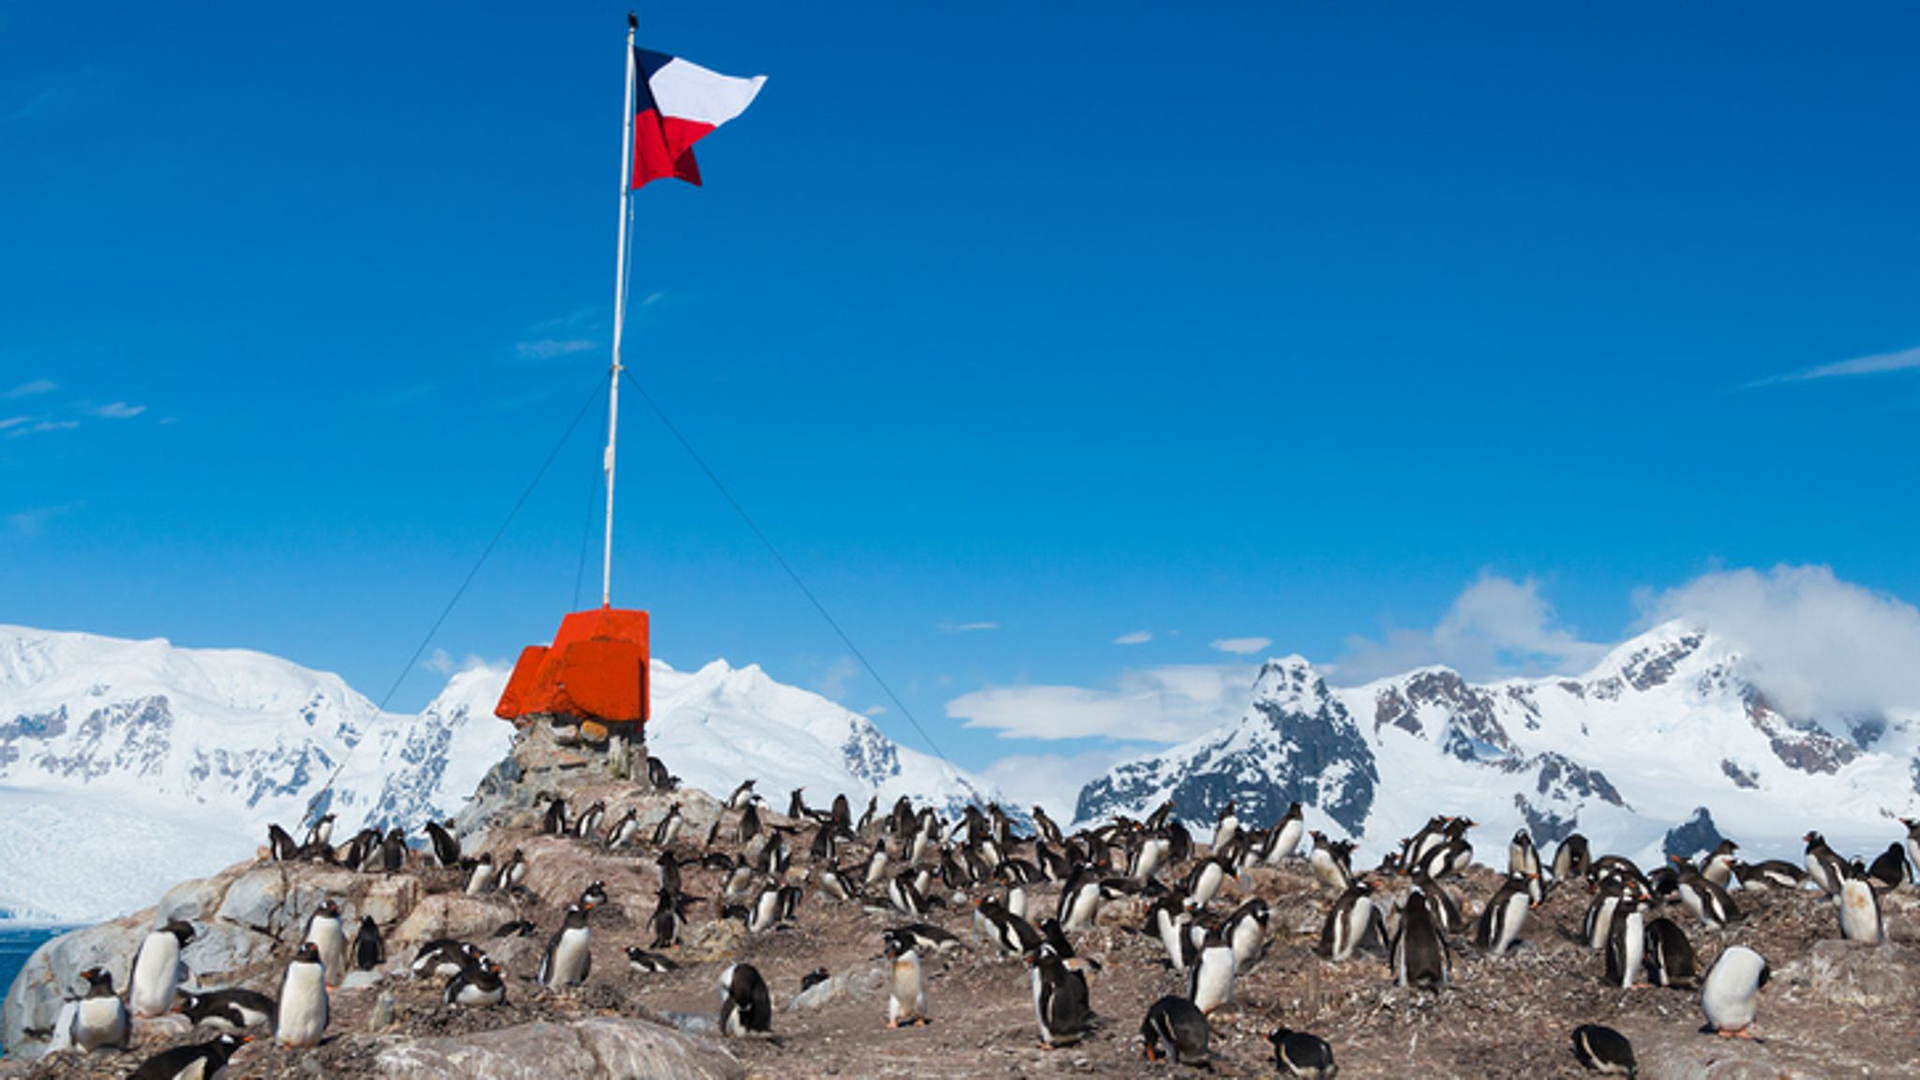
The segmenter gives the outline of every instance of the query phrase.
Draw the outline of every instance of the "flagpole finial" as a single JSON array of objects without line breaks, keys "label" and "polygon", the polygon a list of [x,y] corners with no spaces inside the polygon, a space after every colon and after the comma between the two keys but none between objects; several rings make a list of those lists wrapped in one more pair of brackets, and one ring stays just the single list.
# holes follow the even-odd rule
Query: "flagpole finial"
[{"label": "flagpole finial", "polygon": [[628,22],[630,30],[637,30],[637,15],[631,10],[628,15]]}]

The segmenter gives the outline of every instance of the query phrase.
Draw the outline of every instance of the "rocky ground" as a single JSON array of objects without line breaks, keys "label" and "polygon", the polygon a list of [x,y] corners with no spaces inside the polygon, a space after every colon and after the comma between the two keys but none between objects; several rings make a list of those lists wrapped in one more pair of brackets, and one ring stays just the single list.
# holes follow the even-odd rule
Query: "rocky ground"
[{"label": "rocky ground", "polygon": [[[1078,1047],[1040,1050],[1025,967],[974,939],[965,897],[930,919],[963,937],[965,948],[927,961],[931,1025],[887,1031],[880,930],[905,919],[832,899],[810,884],[803,831],[792,876],[808,889],[794,924],[752,936],[737,922],[715,920],[718,874],[689,865],[683,887],[701,898],[672,974],[634,974],[622,950],[646,942],[655,885],[654,850],[614,855],[582,840],[535,836],[538,792],[563,789],[573,807],[604,797],[614,817],[631,804],[650,822],[679,800],[690,823],[677,848],[695,855],[720,806],[701,792],[645,793],[562,765],[565,752],[524,751],[517,772],[495,777],[462,819],[469,851],[523,849],[531,862],[530,899],[464,897],[460,872],[416,865],[391,878],[308,865],[253,863],[174,889],[158,909],[53,942],[24,971],[7,1003],[7,1031],[44,1026],[79,968],[104,961],[123,974],[140,936],[156,917],[188,917],[202,933],[185,957],[202,985],[246,985],[272,993],[306,916],[324,895],[340,900],[351,924],[372,913],[388,935],[392,962],[336,991],[328,1042],[314,1050],[282,1050],[263,1037],[235,1056],[230,1077],[513,1076],[987,1077],[1064,1074],[1155,1075],[1186,1070],[1142,1061],[1138,1027],[1149,1002],[1184,989],[1155,940],[1132,932],[1146,917],[1141,900],[1113,901],[1074,945],[1102,963],[1091,990],[1099,1027]],[[1330,898],[1301,866],[1255,870],[1227,885],[1216,906],[1260,895],[1274,907],[1267,955],[1237,980],[1234,1001],[1211,1018],[1217,1075],[1273,1076],[1267,1033],[1279,1024],[1318,1033],[1332,1044],[1344,1078],[1411,1076],[1537,1078],[1584,1076],[1568,1050],[1568,1034],[1578,1023],[1605,1022],[1633,1039],[1645,1078],[1920,1077],[1920,896],[1906,888],[1885,898],[1890,941],[1877,947],[1841,942],[1831,904],[1809,892],[1736,892],[1751,917],[1726,933],[1689,927],[1703,970],[1727,944],[1755,947],[1774,967],[1751,1043],[1704,1035],[1695,991],[1604,987],[1601,958],[1575,941],[1587,898],[1578,886],[1556,892],[1533,917],[1525,947],[1499,960],[1457,950],[1451,988],[1433,994],[1394,987],[1384,957],[1369,954],[1332,966],[1311,951]],[[419,942],[444,935],[478,941],[514,975],[508,1005],[479,1011],[439,1005],[442,980],[412,980],[403,965]],[[530,981],[562,906],[594,880],[605,880],[611,903],[592,912],[593,969],[584,988],[555,994]],[[121,1078],[158,1048],[203,1039],[176,1016],[144,1023],[132,1052],[0,1062],[0,1077]],[[727,1040],[714,1034],[719,972],[736,959],[755,963],[772,986],[775,1009],[772,1036]],[[1494,873],[1480,868],[1448,884],[1475,912],[1498,885]],[[492,939],[493,929],[518,916],[538,924],[534,938]],[[1034,912],[1051,912],[1057,888],[1031,887]],[[832,981],[801,995],[801,976],[823,967]]]}]

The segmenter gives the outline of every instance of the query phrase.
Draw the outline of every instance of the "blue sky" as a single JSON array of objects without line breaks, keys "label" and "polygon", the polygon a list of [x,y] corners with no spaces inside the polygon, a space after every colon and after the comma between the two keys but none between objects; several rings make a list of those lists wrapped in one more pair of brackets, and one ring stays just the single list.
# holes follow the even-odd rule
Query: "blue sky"
[{"label": "blue sky", "polygon": [[[1198,18],[1162,5],[721,5],[641,10],[643,44],[769,84],[749,112],[700,146],[706,189],[656,183],[640,194],[628,364],[949,754],[975,768],[1006,754],[1111,757],[1113,735],[1159,731],[1169,697],[1205,705],[1264,654],[1298,652],[1354,675],[1442,659],[1484,674],[1576,663],[1728,574],[1793,596],[1814,567],[1833,589],[1911,611],[1920,394],[1920,71],[1910,62],[1920,11],[1889,3],[1823,13],[1797,4],[1591,11],[1261,4]],[[188,9],[7,3],[0,17],[0,622],[264,650],[332,671],[379,698],[602,377],[610,323],[624,5]],[[615,601],[653,611],[657,653],[680,667],[722,656],[828,692],[912,745],[920,741],[642,403],[626,396]],[[603,415],[597,402],[432,644],[452,661],[508,658],[574,606]],[[1043,735],[1090,697],[1116,708],[1080,740],[1007,740],[964,720]],[[445,679],[425,666],[408,674],[392,704],[417,708]]]}]

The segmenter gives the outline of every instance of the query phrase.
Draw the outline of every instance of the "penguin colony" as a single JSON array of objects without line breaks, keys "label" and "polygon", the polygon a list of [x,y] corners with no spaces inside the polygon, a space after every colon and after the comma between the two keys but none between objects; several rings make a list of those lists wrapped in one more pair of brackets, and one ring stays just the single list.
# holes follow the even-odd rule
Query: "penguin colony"
[{"label": "penguin colony", "polygon": [[[1268,903],[1239,885],[1250,868],[1302,861],[1322,890],[1324,913],[1312,948],[1322,966],[1369,965],[1411,994],[1453,994],[1456,957],[1497,966],[1527,947],[1529,918],[1546,903],[1585,909],[1578,939],[1594,956],[1593,978],[1625,992],[1694,994],[1705,1032],[1742,1039],[1759,1023],[1771,965],[1757,951],[1734,942],[1749,893],[1831,905],[1835,937],[1876,945],[1886,940],[1879,897],[1914,880],[1908,861],[1920,854],[1920,820],[1871,865],[1841,857],[1810,831],[1802,862],[1741,863],[1730,840],[1700,860],[1644,869],[1617,855],[1594,856],[1580,835],[1567,836],[1545,863],[1524,830],[1509,843],[1506,876],[1486,898],[1456,895],[1473,855],[1468,818],[1437,816],[1369,871],[1353,868],[1353,845],[1308,829],[1299,803],[1266,829],[1242,820],[1231,802],[1219,813],[1211,849],[1197,845],[1168,802],[1141,822],[1122,818],[1068,835],[1037,806],[1028,833],[998,807],[966,808],[955,822],[903,798],[884,814],[874,800],[856,821],[843,795],[822,811],[792,791],[783,820],[773,819],[750,779],[734,790],[703,842],[688,829],[677,802],[649,822],[634,808],[593,803],[573,817],[560,797],[546,799],[539,832],[582,844],[607,859],[650,867],[655,886],[650,918],[620,922],[626,970],[595,975],[593,911],[611,900],[604,881],[591,881],[546,928],[524,918],[502,923],[492,940],[545,936],[537,968],[512,974],[477,941],[442,939],[422,943],[404,965],[411,978],[434,982],[443,1009],[491,1009],[515,995],[567,997],[595,979],[663,979],[703,966],[715,1006],[714,1030],[731,1038],[772,1033],[780,994],[752,962],[675,959],[690,928],[732,919],[748,945],[803,923],[809,905],[853,905],[874,925],[887,1030],[937,1023],[941,1004],[931,987],[968,951],[1018,963],[1004,993],[1031,1001],[1033,1044],[1048,1051],[1094,1039],[1132,1039],[1142,1062],[1207,1066],[1214,1013],[1235,1008],[1234,983],[1280,939]],[[212,1037],[147,1055],[132,1076],[210,1076],[255,1036],[298,1052],[328,1038],[330,993],[351,970],[377,970],[388,961],[380,925],[325,898],[311,909],[271,996],[249,987],[192,988],[181,958],[196,930],[180,920],[153,929],[130,960],[123,1002],[106,967],[83,971],[63,1042],[84,1053],[133,1053],[135,1019],[180,1011]],[[452,891],[504,899],[531,912],[528,857],[520,848],[466,855],[451,823],[429,822],[427,852],[414,852],[401,829],[365,830],[335,847],[328,815],[298,844],[279,826],[269,827],[270,858],[392,875],[423,859],[457,880]],[[1118,902],[1145,918],[1125,928],[1183,990],[1148,1002],[1102,998],[1103,959],[1079,952],[1102,907]],[[1336,1048],[1276,1011],[1266,1041],[1280,1076],[1336,1077]],[[1566,1032],[1570,1058],[1595,1072],[1634,1077],[1639,1066],[1626,1036],[1591,1022]],[[683,887],[683,869],[711,871],[718,895],[697,897]],[[806,975],[793,996],[834,988],[835,973],[823,967]],[[650,758],[650,781],[669,792],[676,781]],[[963,916],[970,923],[972,946],[950,927]]]}]

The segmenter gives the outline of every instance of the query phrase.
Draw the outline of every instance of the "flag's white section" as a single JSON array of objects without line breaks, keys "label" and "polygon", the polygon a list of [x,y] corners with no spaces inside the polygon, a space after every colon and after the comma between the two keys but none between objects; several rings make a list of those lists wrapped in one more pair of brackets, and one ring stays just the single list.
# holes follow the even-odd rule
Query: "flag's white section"
[{"label": "flag's white section", "polygon": [[676,57],[656,71],[647,82],[660,113],[664,116],[718,126],[738,116],[750,105],[766,80],[765,75],[746,78],[726,76]]}]

